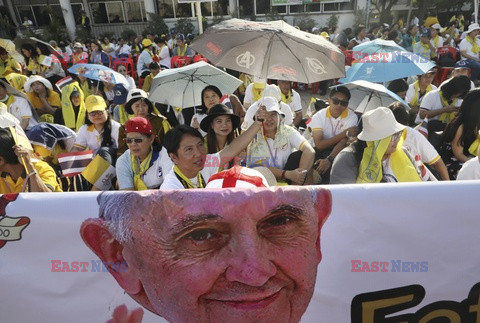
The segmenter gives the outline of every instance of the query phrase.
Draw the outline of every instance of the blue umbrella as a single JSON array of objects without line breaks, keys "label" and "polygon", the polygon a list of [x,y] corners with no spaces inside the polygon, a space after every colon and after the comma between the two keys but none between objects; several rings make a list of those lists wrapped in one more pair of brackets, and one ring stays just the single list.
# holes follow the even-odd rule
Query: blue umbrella
[{"label": "blue umbrella", "polygon": [[120,83],[126,85],[126,87],[129,87],[128,81],[126,79],[123,75],[115,71],[110,68],[103,65],[97,64],[75,64],[68,69],[69,73],[78,75],[83,76],[92,80],[102,81],[113,84],[118,84]]},{"label": "blue umbrella", "polygon": [[392,51],[394,52],[382,53],[377,53],[358,60],[347,70],[346,77],[338,80],[341,83],[347,83],[359,80],[364,80],[376,83],[381,83],[393,80],[426,73],[431,69],[436,66],[433,62],[413,53],[405,51]]},{"label": "blue umbrella", "polygon": [[355,59],[359,59],[372,54],[377,53],[383,53],[395,51],[402,51],[406,50],[392,40],[375,39],[371,41],[365,42],[354,47],[353,48],[354,55],[353,58]]}]

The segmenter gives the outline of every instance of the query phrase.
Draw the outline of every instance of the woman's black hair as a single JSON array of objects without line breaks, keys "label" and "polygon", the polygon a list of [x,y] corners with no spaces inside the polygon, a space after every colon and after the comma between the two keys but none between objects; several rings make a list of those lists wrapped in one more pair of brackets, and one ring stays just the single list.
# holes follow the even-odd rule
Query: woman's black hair
[{"label": "woman's black hair", "polygon": [[4,158],[6,163],[9,164],[19,164],[19,162],[18,158],[15,153],[13,148],[12,148],[15,144],[14,138],[13,138],[12,134],[8,128],[0,128],[0,156]]},{"label": "woman's black hair", "polygon": [[[111,131],[112,133],[112,127],[111,116],[109,112],[107,110],[107,119],[105,122],[103,129],[101,147],[109,147],[113,146],[114,142],[113,141]],[[87,126],[92,125],[92,123],[89,119],[88,117],[88,113],[86,113],[85,119],[85,123]]]},{"label": "woman's black hair", "polygon": [[208,112],[207,106],[206,108],[203,97],[205,92],[206,91],[208,90],[213,91],[221,98],[223,95],[219,88],[215,86],[211,85],[207,85],[202,91],[201,94],[201,102],[202,102],[201,106],[201,110],[197,111],[200,113],[205,114]]},{"label": "woman's black hair", "polygon": [[409,87],[408,83],[403,79],[398,79],[391,81],[387,88],[389,90],[397,94],[401,92],[407,91]]},{"label": "woman's black hair", "polygon": [[134,114],[132,107],[132,105],[136,102],[140,100],[144,100],[148,107],[148,112],[149,114],[153,113],[153,108],[154,108],[152,103],[149,99],[141,98],[143,97],[139,97],[135,99],[132,99],[126,103],[124,108],[126,113],[129,114]]},{"label": "woman's black hair", "polygon": [[391,31],[390,31],[387,37],[387,40],[391,40],[395,41],[397,38],[399,34],[397,30],[393,30]]},{"label": "woman's black hair", "polygon": [[26,57],[23,52],[24,51],[21,51],[23,58],[24,56],[26,66],[30,65],[29,64],[29,60],[33,58],[37,58],[39,56],[37,52],[35,47],[31,44],[27,43],[25,43],[21,45],[21,49],[24,49],[30,52],[31,57]]},{"label": "woman's black hair", "polygon": [[168,153],[173,153],[176,155],[178,150],[180,146],[180,143],[184,135],[190,135],[198,138],[203,140],[203,138],[199,131],[196,129],[187,125],[182,124],[174,127],[166,133],[164,140],[164,145]]},{"label": "woman's black hair", "polygon": [[443,140],[446,142],[452,142],[457,131],[460,126],[463,125],[463,131],[459,139],[462,146],[467,150],[477,137],[480,129],[480,88],[469,92],[465,97],[455,118],[447,125],[443,135]]},{"label": "woman's black hair", "polygon": [[450,100],[454,94],[460,94],[459,97],[461,98],[465,96],[470,90],[471,82],[467,76],[461,75],[453,78],[441,86],[440,89],[445,99]]},{"label": "woman's black hair", "polygon": [[[217,140],[216,135],[212,126],[213,121],[214,123],[215,117],[210,124],[206,135],[206,139],[208,151],[207,154],[212,154],[218,152],[217,148],[218,144]],[[232,126],[232,130],[227,136],[226,144],[230,144],[233,140],[235,136],[235,128],[234,130]],[[231,116],[230,119],[232,119]]]}]

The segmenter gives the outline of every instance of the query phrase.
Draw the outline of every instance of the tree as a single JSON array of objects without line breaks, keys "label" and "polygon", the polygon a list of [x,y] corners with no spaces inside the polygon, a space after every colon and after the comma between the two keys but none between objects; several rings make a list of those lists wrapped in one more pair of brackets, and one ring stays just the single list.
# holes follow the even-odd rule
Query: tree
[{"label": "tree", "polygon": [[390,24],[392,19],[391,11],[393,6],[398,3],[398,0],[372,0],[371,2],[371,6],[378,12],[379,16],[380,23],[386,23]]}]

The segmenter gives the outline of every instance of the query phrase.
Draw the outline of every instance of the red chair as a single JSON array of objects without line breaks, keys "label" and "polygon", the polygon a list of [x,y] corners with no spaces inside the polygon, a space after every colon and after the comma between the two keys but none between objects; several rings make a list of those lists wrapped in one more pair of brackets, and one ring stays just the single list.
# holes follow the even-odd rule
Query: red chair
[{"label": "red chair", "polygon": [[190,64],[191,62],[191,58],[187,56],[173,56],[171,59],[171,68],[182,67]]},{"label": "red chair", "polygon": [[[454,68],[452,67],[446,67],[438,66],[438,69],[434,79],[432,82],[435,86],[439,86],[442,82],[446,80]],[[443,46],[438,48],[437,49],[437,62],[441,61],[442,56],[446,55],[451,54],[453,59],[458,62],[459,58],[458,56],[457,58],[457,51],[454,47],[448,46]]]},{"label": "red chair", "polygon": [[135,70],[135,66],[132,58],[130,56],[127,58],[116,58],[113,64],[113,69],[116,71],[118,65],[123,65],[126,67],[128,75],[129,73],[132,78],[135,78],[135,74],[136,74]]},{"label": "red chair", "polygon": [[194,56],[193,61],[195,63],[201,61],[207,62],[208,64],[208,59],[199,54],[198,54]]}]

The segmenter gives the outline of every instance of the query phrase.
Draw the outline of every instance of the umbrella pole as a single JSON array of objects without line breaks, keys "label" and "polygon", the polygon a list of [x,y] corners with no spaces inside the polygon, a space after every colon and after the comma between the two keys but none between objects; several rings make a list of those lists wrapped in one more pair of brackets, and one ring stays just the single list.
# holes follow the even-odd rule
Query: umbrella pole
[{"label": "umbrella pole", "polygon": [[[369,102],[370,102],[371,99],[373,95],[373,91],[371,91],[369,95],[368,99],[363,111],[362,110],[362,115],[364,114]],[[360,124],[361,118],[359,118],[359,120],[357,122],[357,127]]]}]

